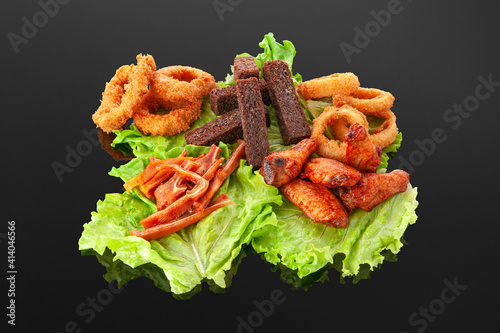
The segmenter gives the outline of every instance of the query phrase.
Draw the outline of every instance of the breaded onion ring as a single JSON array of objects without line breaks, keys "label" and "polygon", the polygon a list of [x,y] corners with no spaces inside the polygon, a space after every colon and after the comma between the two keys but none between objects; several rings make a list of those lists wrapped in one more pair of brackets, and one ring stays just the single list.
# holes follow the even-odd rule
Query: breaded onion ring
[{"label": "breaded onion ring", "polygon": [[352,73],[337,73],[303,82],[298,85],[297,92],[307,100],[315,98],[328,97],[339,94],[346,95],[350,95],[359,88],[360,84],[357,76]]},{"label": "breaded onion ring", "polygon": [[[391,144],[396,139],[397,133],[396,117],[393,112],[389,110],[384,113],[381,117],[387,120],[383,123],[377,128],[374,131],[370,136],[370,140],[377,146],[384,148]],[[349,125],[346,119],[340,118],[332,121],[329,125],[333,132],[333,135],[336,140],[342,141],[349,130]]]},{"label": "breaded onion ring", "polygon": [[350,95],[346,95],[340,94],[332,96],[333,105],[339,107],[345,105],[349,105],[353,107],[367,115],[378,117],[384,117],[384,115],[393,105],[395,98],[391,93],[381,90],[373,88],[360,88]]},{"label": "breaded onion ring", "polygon": [[376,129],[370,136],[370,140],[377,146],[384,148],[388,146],[393,143],[396,138],[398,131],[396,123],[396,117],[394,113],[389,110],[382,117],[387,120]]},{"label": "breaded onion ring", "polygon": [[193,100],[198,99],[209,93],[213,89],[216,87],[215,79],[212,75],[199,69],[187,66],[170,66],[157,70],[154,74],[153,80],[151,86],[151,92],[155,99],[160,102],[176,102],[184,100]]},{"label": "breaded onion ring", "polygon": [[152,79],[156,66],[153,57],[149,55],[145,56],[141,54],[137,56],[137,66],[131,65],[119,67],[112,79],[108,82],[102,95],[101,105],[92,117],[95,124],[107,133],[117,130],[123,127],[126,123],[141,106],[144,102],[145,96],[148,92],[148,87]]},{"label": "breaded onion ring", "polygon": [[[393,105],[395,97],[390,93],[379,89],[371,88],[360,88],[350,95],[336,95],[332,96],[333,105],[339,107],[346,105],[352,106],[364,114],[376,117],[385,118],[386,120],[370,137],[371,141],[376,145],[381,147],[385,147],[392,143],[396,137],[397,133],[397,129],[394,114],[389,110]],[[341,140],[349,129],[345,120],[340,119],[334,121],[330,126],[334,132],[335,138]]]},{"label": "breaded onion ring", "polygon": [[[193,122],[199,117],[201,111],[202,99],[172,101],[174,100],[158,101],[151,94],[141,109],[136,112],[133,117],[135,124],[142,134],[164,135],[171,136],[179,133],[188,130]],[[161,107],[167,109],[168,114],[154,114]]]},{"label": "breaded onion ring", "polygon": [[351,107],[347,106],[339,108],[332,106],[328,106],[319,117],[313,120],[312,133],[311,138],[315,138],[318,143],[317,153],[321,156],[337,160],[346,164],[346,143],[342,142],[341,144],[334,140],[330,140],[323,134],[327,127],[332,124],[335,120],[344,119],[351,124],[358,123],[365,128],[368,133],[368,124],[366,118],[362,113]]},{"label": "breaded onion ring", "polygon": [[[343,141],[346,134],[348,133],[349,129],[349,122],[344,118],[338,118],[329,123],[329,126],[333,132],[333,137],[337,140]],[[351,109],[351,111],[359,114],[363,117],[364,121],[363,123],[359,123],[364,126],[362,127],[368,128],[368,122],[365,115],[361,112],[355,109]]]}]

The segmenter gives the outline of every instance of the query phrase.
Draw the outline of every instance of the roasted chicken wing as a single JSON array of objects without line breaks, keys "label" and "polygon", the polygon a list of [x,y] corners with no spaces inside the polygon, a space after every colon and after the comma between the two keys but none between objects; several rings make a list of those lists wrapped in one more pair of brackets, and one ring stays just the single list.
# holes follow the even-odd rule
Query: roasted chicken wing
[{"label": "roasted chicken wing", "polygon": [[322,223],[335,228],[346,228],[349,222],[349,218],[346,210],[339,199],[327,188],[319,184],[315,184],[311,182],[295,178],[286,184],[280,187],[280,189],[284,196],[296,206],[309,218],[313,221],[318,223]]},{"label": "roasted chicken wing", "polygon": [[359,181],[356,185],[349,187],[340,187],[337,191],[342,202],[349,212],[356,207],[358,207],[366,211],[370,211],[377,205],[396,193],[405,192],[409,181],[409,173],[399,170],[388,173],[364,173]]},{"label": "roasted chicken wing", "polygon": [[260,174],[264,177],[266,184],[276,186],[274,187],[279,187],[287,183],[292,179],[298,176],[304,164],[312,153],[314,153],[317,148],[317,141],[314,139],[304,139],[298,143],[289,150],[276,152],[270,154],[264,158],[263,165],[260,170]]},{"label": "roasted chicken wing", "polygon": [[320,184],[330,188],[336,188],[342,186],[352,186],[360,180],[362,174],[356,169],[336,160],[325,158],[310,158],[304,166],[300,175],[300,178],[309,178],[312,182]]},{"label": "roasted chicken wing", "polygon": [[352,124],[343,141],[347,144],[346,149],[346,163],[351,166],[362,172],[375,172],[381,161],[381,157],[382,149],[374,144],[370,139],[368,134],[364,127],[358,123]]}]

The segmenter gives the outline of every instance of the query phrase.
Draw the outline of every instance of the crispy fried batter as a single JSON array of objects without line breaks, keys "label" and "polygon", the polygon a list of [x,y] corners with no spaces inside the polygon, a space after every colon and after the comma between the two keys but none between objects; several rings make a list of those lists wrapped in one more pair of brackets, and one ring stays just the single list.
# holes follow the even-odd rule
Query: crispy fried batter
[{"label": "crispy fried batter", "polygon": [[340,145],[334,140],[330,140],[323,134],[327,127],[332,124],[335,120],[344,119],[350,123],[359,123],[368,131],[368,123],[365,116],[360,112],[349,106],[344,106],[340,108],[328,106],[319,117],[313,120],[312,134],[311,137],[317,139],[319,145],[317,151],[319,155],[330,158],[335,159],[344,163],[346,162],[346,144],[342,142]]},{"label": "crispy fried batter", "polygon": [[95,124],[107,133],[117,130],[123,127],[126,123],[141,106],[148,91],[148,87],[152,79],[156,66],[153,57],[149,55],[145,56],[141,55],[137,55],[137,66],[131,65],[119,67],[112,79],[107,84],[102,96],[101,105],[92,117]]},{"label": "crispy fried batter", "polygon": [[356,91],[349,95],[339,94],[332,96],[333,105],[340,107],[344,105],[349,105],[353,107],[367,115],[378,117],[383,117],[386,112],[392,108],[395,97],[390,93],[379,89],[371,88],[365,88],[359,87]]},{"label": "crispy fried batter", "polygon": [[387,120],[383,124],[378,127],[370,136],[370,140],[377,146],[384,148],[388,146],[393,143],[396,138],[398,131],[396,123],[396,117],[394,113],[390,110],[382,116]]},{"label": "crispy fried batter", "polygon": [[[201,99],[195,99],[191,101],[179,101],[175,102],[167,100],[161,103],[157,102],[151,95],[143,105],[144,106],[133,115],[134,122],[137,127],[143,134],[164,135],[171,136],[179,133],[188,130],[193,122],[198,118],[201,112],[201,107],[202,103]],[[166,114],[158,114],[154,113],[161,107],[165,108],[169,112]]]},{"label": "crispy fried batter", "polygon": [[[151,91],[147,98],[143,103],[141,108],[133,115],[135,124],[140,131],[144,134],[162,135],[171,136],[190,129],[191,124],[200,116],[202,102],[201,97],[209,93],[215,86],[215,80],[213,76],[199,69],[187,66],[170,66],[157,70],[154,74],[151,86]],[[167,114],[157,114],[158,108],[163,108],[167,110]]]},{"label": "crispy fried batter", "polygon": [[[394,114],[390,109],[393,105],[395,98],[391,93],[381,90],[373,88],[360,88],[350,95],[342,94],[332,95],[333,105],[339,107],[347,105],[352,107],[366,115],[387,119],[384,123],[376,129],[370,137],[371,141],[377,146],[383,148],[388,146],[395,140],[397,133],[396,118]],[[335,139],[341,140],[349,130],[348,123],[343,119],[333,120],[330,126],[334,132]]]},{"label": "crispy fried batter", "polygon": [[309,99],[325,97],[330,97],[337,94],[349,95],[359,88],[360,84],[357,76],[352,73],[337,73],[306,81],[299,84],[298,87],[297,92],[306,99]]},{"label": "crispy fried batter", "polygon": [[207,94],[216,87],[215,80],[212,75],[199,69],[187,66],[171,66],[159,69],[155,73],[151,85],[151,92],[153,96],[160,104],[170,102],[192,101],[200,98]]}]

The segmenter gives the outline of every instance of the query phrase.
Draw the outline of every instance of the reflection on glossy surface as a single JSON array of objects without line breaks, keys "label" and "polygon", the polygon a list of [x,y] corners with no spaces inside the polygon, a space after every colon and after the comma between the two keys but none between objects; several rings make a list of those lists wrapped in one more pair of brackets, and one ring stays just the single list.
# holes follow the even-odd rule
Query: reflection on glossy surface
[{"label": "reflection on glossy surface", "polygon": [[111,145],[111,144],[116,137],[116,134],[111,132],[112,133],[105,133],[100,127],[98,130],[98,138],[101,144],[101,148],[105,150],[106,152],[112,156],[114,160],[119,161],[126,160],[130,160],[134,158],[135,157],[132,153],[132,155],[125,156],[122,151],[118,150],[115,150]]}]

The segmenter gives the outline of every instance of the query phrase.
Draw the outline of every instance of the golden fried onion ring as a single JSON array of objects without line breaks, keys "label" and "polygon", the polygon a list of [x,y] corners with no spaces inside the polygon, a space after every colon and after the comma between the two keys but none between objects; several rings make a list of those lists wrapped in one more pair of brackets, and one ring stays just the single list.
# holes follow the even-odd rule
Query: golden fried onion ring
[{"label": "golden fried onion ring", "polygon": [[364,114],[349,106],[344,106],[340,108],[333,106],[328,106],[319,117],[313,120],[312,133],[311,138],[315,138],[318,143],[317,153],[321,156],[337,160],[346,164],[346,143],[343,142],[339,145],[337,141],[328,139],[324,134],[325,129],[332,124],[336,120],[342,119],[351,124],[358,123],[363,126],[368,133],[368,123]]},{"label": "golden fried onion ring", "polygon": [[395,99],[391,93],[381,90],[373,88],[360,88],[350,95],[338,94],[332,96],[333,105],[339,107],[345,105],[349,105],[353,107],[367,115],[378,117],[383,117],[386,112],[390,110]]},{"label": "golden fried onion ring", "polygon": [[394,113],[389,110],[382,116],[386,121],[376,129],[370,136],[370,140],[377,146],[384,148],[388,146],[393,143],[396,138],[398,131],[396,123],[396,117]]},{"label": "golden fried onion ring", "polygon": [[[162,135],[171,136],[179,133],[188,130],[193,122],[200,116],[202,101],[200,98],[187,100],[173,100],[159,101],[150,95],[142,108],[133,115],[135,126],[144,134]],[[161,107],[167,109],[168,114],[154,114]]]},{"label": "golden fried onion ring", "polygon": [[[374,131],[370,136],[370,140],[377,146],[384,148],[391,144],[396,138],[398,132],[396,122],[396,117],[392,111],[387,111],[381,118],[386,119],[384,123],[374,130]],[[340,118],[332,121],[329,125],[333,132],[335,140],[342,140],[349,130],[348,122],[344,119]]]},{"label": "golden fried onion ring", "polygon": [[[395,97],[390,93],[379,89],[371,88],[360,88],[350,95],[342,95],[340,94],[332,96],[333,105],[339,107],[348,105],[367,115],[386,119],[384,123],[375,130],[370,136],[371,141],[377,146],[383,148],[388,146],[395,140],[397,133],[396,118],[394,114],[390,109],[393,105]],[[334,137],[338,140],[343,140],[344,135],[349,131],[347,122],[343,119],[339,119],[332,122],[330,126],[334,132]]]},{"label": "golden fried onion ring", "polygon": [[339,94],[345,95],[349,95],[356,91],[359,88],[360,84],[357,76],[352,73],[337,73],[306,81],[299,84],[298,87],[297,92],[307,100],[315,98],[328,97]]},{"label": "golden fried onion ring", "polygon": [[[386,111],[381,118],[386,119],[384,123],[374,130],[374,131],[370,136],[370,140],[377,146],[384,148],[391,144],[396,138],[398,132],[396,122],[396,117],[392,111]],[[335,139],[342,141],[345,135],[349,130],[348,122],[344,119],[340,118],[342,119],[337,119],[330,123],[329,125],[333,132]]]},{"label": "golden fried onion ring", "polygon": [[170,66],[157,70],[154,74],[153,80],[151,86],[151,92],[155,99],[163,103],[172,102],[176,102],[199,99],[216,87],[215,79],[212,75],[199,69],[187,66]]},{"label": "golden fried onion ring", "polygon": [[126,65],[119,68],[111,80],[106,85],[102,98],[101,104],[97,111],[93,114],[92,118],[95,124],[107,133],[117,130],[123,127],[126,123],[141,106],[143,104],[145,96],[148,92],[148,87],[153,77],[156,67],[153,57],[149,55],[145,56],[141,54],[137,56],[137,66],[131,65]]}]

